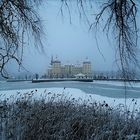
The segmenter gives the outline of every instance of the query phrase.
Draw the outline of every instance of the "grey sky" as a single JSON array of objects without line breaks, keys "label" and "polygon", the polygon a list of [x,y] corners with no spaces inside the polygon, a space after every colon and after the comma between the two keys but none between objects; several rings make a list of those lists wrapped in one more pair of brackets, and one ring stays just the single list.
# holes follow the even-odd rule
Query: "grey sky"
[{"label": "grey sky", "polygon": [[[38,52],[33,46],[28,47],[25,49],[23,63],[26,69],[33,73],[44,73],[48,67],[52,54],[55,58],[57,56],[64,64],[68,63],[75,64],[79,63],[85,60],[87,56],[92,63],[93,69],[93,70],[97,70],[106,71],[114,70],[116,66],[114,60],[115,62],[115,54],[114,52],[115,44],[113,40],[113,36],[110,40],[107,40],[106,34],[100,31],[96,34],[99,46],[101,53],[99,51],[97,45],[95,38],[95,31],[92,32],[94,33],[89,33],[89,26],[88,26],[85,18],[80,19],[79,14],[75,7],[72,8],[71,13],[72,22],[70,25],[70,17],[68,11],[64,8],[63,10],[64,16],[61,15],[60,10],[60,4],[54,1],[49,1],[51,2],[45,3],[43,4],[40,9],[40,13],[43,24],[45,30],[44,31],[46,35],[46,40],[43,41],[45,45],[44,47],[45,53]],[[93,18],[94,18],[93,14],[96,14],[93,12],[97,12],[96,8],[94,7],[92,13],[87,7],[88,14],[90,22],[93,22]],[[9,67],[10,71],[11,69],[11,73],[15,73],[17,68],[12,62],[13,67],[12,68],[10,64]],[[104,58],[102,57],[101,52],[103,54]]]}]

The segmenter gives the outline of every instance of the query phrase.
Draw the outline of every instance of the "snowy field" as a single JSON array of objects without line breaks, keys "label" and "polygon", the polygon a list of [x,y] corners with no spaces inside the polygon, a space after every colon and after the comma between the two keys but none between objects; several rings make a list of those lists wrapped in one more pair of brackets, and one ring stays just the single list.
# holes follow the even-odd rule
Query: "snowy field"
[{"label": "snowy field", "polygon": [[[104,96],[102,96],[94,94],[88,94],[79,89],[73,88],[38,88],[36,89],[16,90],[14,90],[0,91],[0,99],[3,100],[9,100],[9,102],[13,102],[20,99],[20,100],[25,99],[29,99],[31,96],[31,99],[37,99],[35,100],[45,99],[46,101],[48,100],[52,100],[54,96],[55,97],[57,97],[53,99],[56,100],[66,100],[64,99],[70,100],[75,99],[78,103],[82,103],[84,102],[88,103],[95,102],[103,104],[103,103],[107,103],[109,106],[117,108],[115,107],[119,106],[117,107],[123,107],[125,103],[125,99],[121,98],[111,98]],[[131,98],[128,98],[126,102],[127,106],[129,110],[133,110],[135,108],[139,110],[140,106],[140,98],[135,99]]]}]

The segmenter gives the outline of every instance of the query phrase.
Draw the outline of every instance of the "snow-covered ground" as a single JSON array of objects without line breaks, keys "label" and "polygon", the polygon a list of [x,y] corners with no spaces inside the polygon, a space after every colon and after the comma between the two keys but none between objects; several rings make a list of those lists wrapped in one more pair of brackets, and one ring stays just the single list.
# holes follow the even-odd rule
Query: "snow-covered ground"
[{"label": "snow-covered ground", "polygon": [[[55,100],[61,100],[66,99],[70,100],[74,99],[78,102],[80,103],[84,101],[90,103],[96,101],[94,102],[101,103],[106,103],[110,106],[114,107],[121,106],[119,105],[123,106],[125,102],[125,99],[121,98],[111,98],[103,96],[92,94],[87,94],[81,90],[80,89],[72,88],[65,88],[67,89],[61,88],[37,88],[39,89],[34,89],[18,90],[14,90],[0,91],[0,99],[3,100],[8,100],[13,102],[19,99],[26,99],[30,97],[32,97],[32,99],[41,99],[45,98],[47,100],[52,100],[54,96],[56,97]],[[131,110],[133,110],[133,107],[137,108],[139,111],[140,105],[140,98],[135,99],[129,98],[128,98],[126,103],[128,108]],[[25,98],[22,98],[23,97]]]}]

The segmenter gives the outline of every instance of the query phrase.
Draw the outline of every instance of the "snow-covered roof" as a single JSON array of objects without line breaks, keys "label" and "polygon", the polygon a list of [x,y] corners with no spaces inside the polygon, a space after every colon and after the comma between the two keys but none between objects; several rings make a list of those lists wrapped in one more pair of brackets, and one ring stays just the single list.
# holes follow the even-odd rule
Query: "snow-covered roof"
[{"label": "snow-covered roof", "polygon": [[74,75],[77,77],[84,77],[85,75],[81,73]]}]

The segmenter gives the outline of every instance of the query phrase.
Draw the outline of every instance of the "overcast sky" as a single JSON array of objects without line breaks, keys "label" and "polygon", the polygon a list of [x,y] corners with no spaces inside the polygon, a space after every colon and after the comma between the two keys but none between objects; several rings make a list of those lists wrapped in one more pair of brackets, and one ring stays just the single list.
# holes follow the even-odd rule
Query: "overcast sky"
[{"label": "overcast sky", "polygon": [[[44,44],[44,49],[45,53],[42,53],[35,49],[33,45],[28,46],[24,53],[23,65],[24,65],[26,69],[32,73],[43,73],[47,70],[52,55],[53,55],[55,59],[56,55],[60,61],[61,60],[63,64],[70,63],[68,64],[73,64],[82,63],[82,61],[84,61],[86,57],[92,62],[92,66],[93,70],[106,71],[110,71],[115,69],[116,68],[114,48],[115,48],[115,43],[113,37],[113,35],[108,41],[106,34],[99,30],[97,34],[96,34],[94,29],[92,32],[89,32],[89,27],[85,18],[80,18],[76,6],[71,5],[71,19],[72,23],[70,23],[70,18],[69,13],[67,9],[63,8],[63,17],[60,11],[60,3],[53,1],[51,1],[46,3],[44,2],[43,4],[40,8],[40,14],[44,28],[44,33],[45,31],[46,36],[43,42]],[[88,6],[86,10],[88,18],[90,23],[94,22],[94,16],[97,12],[97,5],[92,8],[92,12]],[[17,67],[12,62],[13,67],[9,66],[11,73],[16,73],[17,71]],[[97,38],[97,40],[95,38],[95,33]],[[98,46],[97,43],[98,40]]]}]

